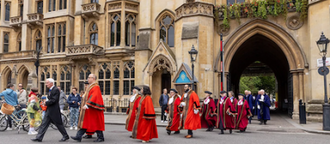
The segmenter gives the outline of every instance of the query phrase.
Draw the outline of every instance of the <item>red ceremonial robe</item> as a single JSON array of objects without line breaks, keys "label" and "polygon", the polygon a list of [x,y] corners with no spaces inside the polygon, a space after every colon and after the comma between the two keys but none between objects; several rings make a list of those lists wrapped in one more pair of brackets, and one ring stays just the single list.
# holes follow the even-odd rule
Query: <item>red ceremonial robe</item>
[{"label": "red ceremonial robe", "polygon": [[97,83],[93,83],[93,84],[89,86],[87,90],[88,96],[84,96],[81,105],[81,107],[86,105],[88,106],[88,109],[84,110],[81,108],[81,110],[79,118],[78,127],[82,129],[86,129],[87,131],[88,132],[103,131],[105,130],[104,113],[103,111],[105,110],[104,104],[102,96],[99,85]]},{"label": "red ceremonial robe", "polygon": [[251,113],[248,102],[245,100],[244,99],[241,105],[238,102],[237,106],[237,110],[238,114],[237,119],[237,128],[240,130],[245,130],[248,124],[248,116],[252,114]]},{"label": "red ceremonial robe", "polygon": [[230,100],[230,98],[226,97],[224,100],[224,102],[222,104],[218,103],[217,114],[218,115],[217,120],[217,127],[220,128],[220,117],[221,119],[223,128],[226,129],[235,129],[235,124],[233,120],[233,116],[228,114],[228,111],[231,112],[235,111],[235,109],[232,104]]},{"label": "red ceremonial robe", "polygon": [[185,106],[183,108],[182,117],[180,123],[180,129],[193,130],[201,129],[201,126],[200,117],[199,113],[195,114],[194,111],[195,110],[197,109],[200,110],[200,104],[198,95],[192,90],[189,91],[189,92],[184,95],[188,95],[186,97],[183,95],[181,99],[181,102],[185,102]]},{"label": "red ceremonial robe", "polygon": [[125,129],[129,130],[127,131],[131,131],[133,130],[133,126],[135,121],[137,108],[138,108],[139,102],[141,98],[141,95],[137,94],[133,102],[130,102],[128,112],[127,110],[128,114],[126,121]]},{"label": "red ceremonial robe", "polygon": [[158,138],[158,135],[156,123],[155,118],[156,120],[156,116],[152,100],[150,96],[148,95],[146,96],[141,97],[139,104],[135,122],[133,127],[132,138],[141,139],[139,140],[147,141],[151,140],[153,138]]},{"label": "red ceremonial robe", "polygon": [[169,121],[168,126],[166,128],[167,130],[172,131],[179,131],[180,122],[180,118],[179,107],[181,100],[179,96],[177,95],[175,95],[173,99],[173,102],[170,104],[168,104]]},{"label": "red ceremonial robe", "polygon": [[[210,98],[205,98],[203,102],[202,109],[201,123],[201,127],[204,128],[214,127],[216,123],[217,117],[213,115],[216,109],[216,108],[213,98],[209,97]],[[209,100],[206,100],[207,99]]]}]

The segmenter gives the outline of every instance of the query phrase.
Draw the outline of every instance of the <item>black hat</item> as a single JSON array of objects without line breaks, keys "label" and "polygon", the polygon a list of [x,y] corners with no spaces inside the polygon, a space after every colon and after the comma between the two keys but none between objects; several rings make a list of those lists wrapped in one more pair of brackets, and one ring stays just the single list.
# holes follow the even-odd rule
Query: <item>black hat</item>
[{"label": "black hat", "polygon": [[131,89],[135,89],[139,91],[140,91],[140,88],[136,86],[135,86]]},{"label": "black hat", "polygon": [[238,96],[245,96],[242,94],[238,94]]},{"label": "black hat", "polygon": [[87,81],[83,84],[88,84],[89,85],[88,81]]},{"label": "black hat", "polygon": [[172,91],[176,93],[178,93],[177,90],[173,89],[170,89],[170,91]]},{"label": "black hat", "polygon": [[226,91],[221,91],[220,94],[228,93]]},{"label": "black hat", "polygon": [[205,91],[205,93],[212,95],[212,92],[208,91]]}]

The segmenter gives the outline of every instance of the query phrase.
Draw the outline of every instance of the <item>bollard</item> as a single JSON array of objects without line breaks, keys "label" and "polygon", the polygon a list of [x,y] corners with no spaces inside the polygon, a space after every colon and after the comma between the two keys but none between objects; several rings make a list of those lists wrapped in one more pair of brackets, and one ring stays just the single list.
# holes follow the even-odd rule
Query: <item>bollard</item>
[{"label": "bollard", "polygon": [[303,104],[301,98],[299,101],[299,120],[300,124],[306,124],[306,107],[304,102]]}]

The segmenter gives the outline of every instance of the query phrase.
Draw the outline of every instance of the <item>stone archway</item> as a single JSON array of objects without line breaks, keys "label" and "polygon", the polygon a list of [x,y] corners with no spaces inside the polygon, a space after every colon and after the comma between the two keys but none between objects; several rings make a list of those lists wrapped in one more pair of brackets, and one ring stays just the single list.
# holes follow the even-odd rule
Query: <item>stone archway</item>
[{"label": "stone archway", "polygon": [[6,67],[5,67],[1,74],[1,90],[0,88],[1,92],[2,90],[6,89],[8,83],[11,83],[12,75],[12,71],[10,67],[8,66]]},{"label": "stone archway", "polygon": [[[258,19],[254,19],[242,25],[234,32],[228,37],[224,46],[226,50],[224,54],[224,62],[226,75],[228,75],[234,67],[238,67],[238,65],[232,65],[239,63],[235,63],[235,55],[237,55],[238,51],[242,51],[242,49],[245,45],[249,44],[248,42],[255,37],[263,38],[271,43],[277,48],[280,53],[283,53],[283,57],[287,63],[288,67],[288,72],[292,77],[293,103],[292,101],[293,106],[292,108],[293,114],[293,118],[297,118],[298,114],[298,100],[302,98],[305,102],[304,89],[303,91],[304,83],[304,69],[308,67],[307,59],[302,49],[294,38],[286,31],[278,25],[265,20]],[[216,70],[219,72],[220,70],[220,56],[218,55],[214,65]],[[231,78],[228,80],[231,81]],[[219,77],[220,80],[220,74]]]},{"label": "stone archway", "polygon": [[29,90],[31,89],[32,83],[32,75],[28,69],[25,65],[22,65],[18,70],[18,83],[16,84],[22,83],[24,89]]}]

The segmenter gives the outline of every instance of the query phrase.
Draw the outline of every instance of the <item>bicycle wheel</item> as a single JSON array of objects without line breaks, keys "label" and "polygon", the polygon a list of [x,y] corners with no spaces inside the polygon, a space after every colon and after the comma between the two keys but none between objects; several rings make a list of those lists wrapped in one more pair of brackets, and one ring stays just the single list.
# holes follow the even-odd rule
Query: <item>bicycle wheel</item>
[{"label": "bicycle wheel", "polygon": [[26,116],[23,120],[23,125],[22,126],[24,131],[28,132],[30,127],[29,121],[27,117]]},{"label": "bicycle wheel", "polygon": [[0,122],[0,131],[5,131],[6,130],[8,126],[8,122],[5,115],[1,115]]},{"label": "bicycle wheel", "polygon": [[67,117],[62,113],[61,114],[62,122],[64,127],[67,127],[68,123]]}]

